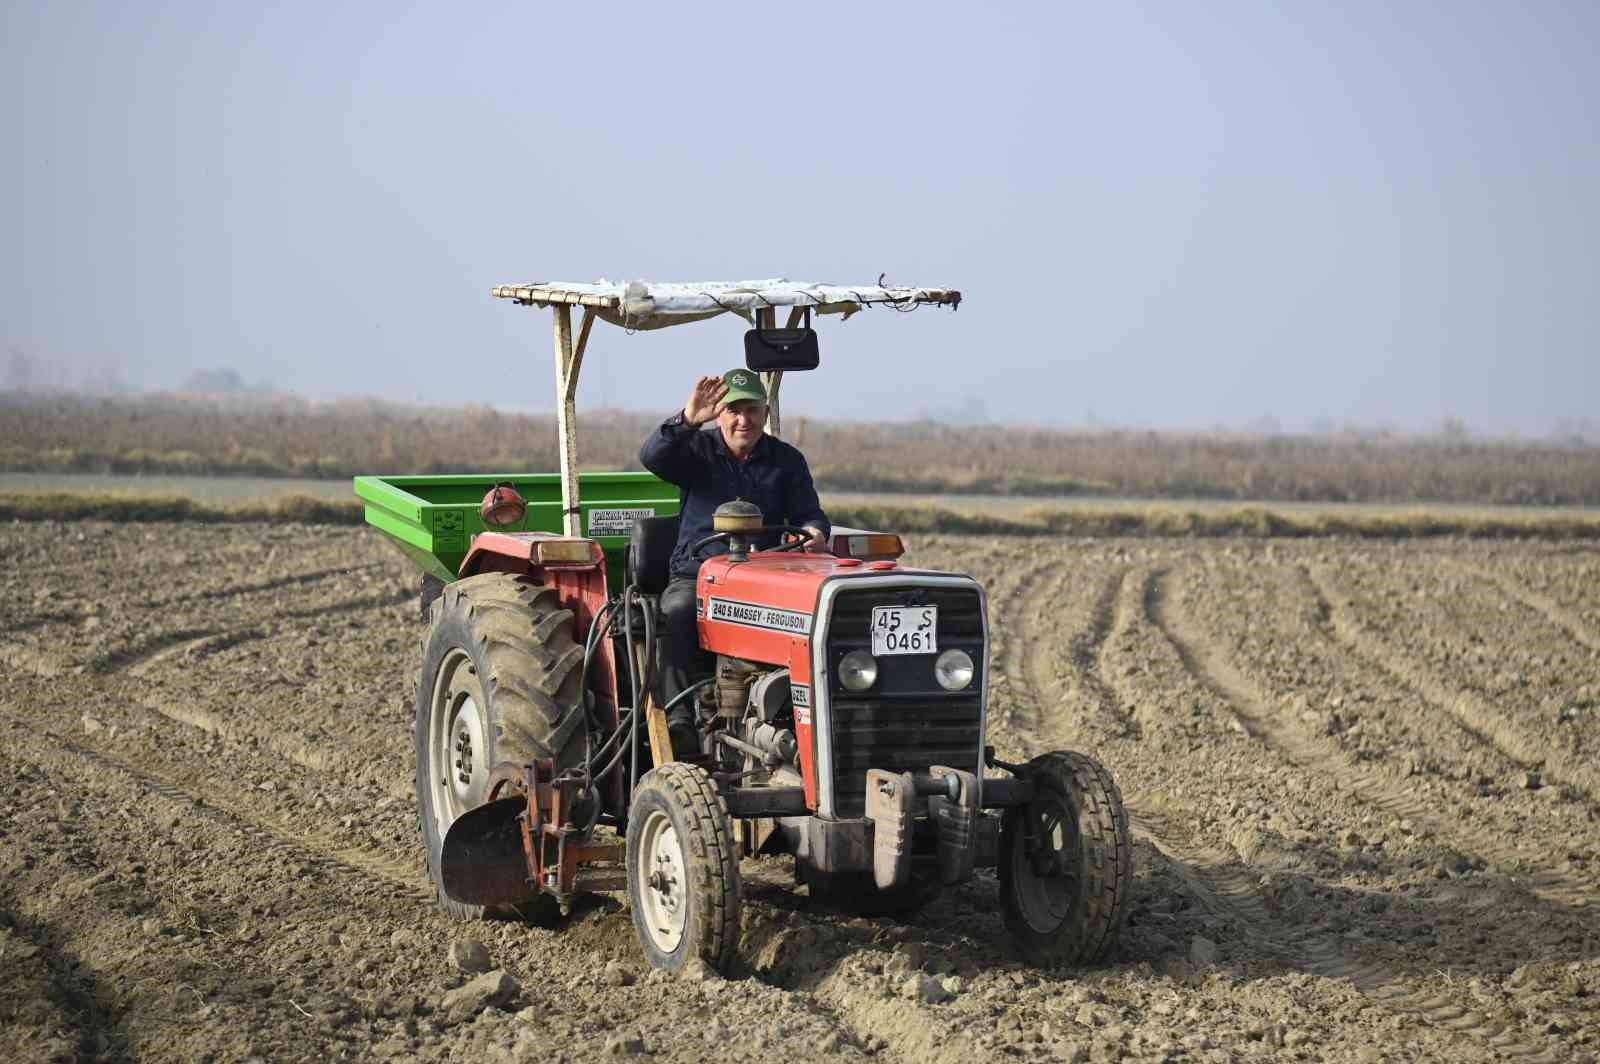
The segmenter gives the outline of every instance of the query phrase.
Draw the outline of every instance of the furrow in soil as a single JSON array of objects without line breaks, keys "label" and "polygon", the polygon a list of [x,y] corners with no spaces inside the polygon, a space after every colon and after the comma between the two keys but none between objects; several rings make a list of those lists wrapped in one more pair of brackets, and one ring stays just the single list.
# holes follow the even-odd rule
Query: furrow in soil
[{"label": "furrow in soil", "polygon": [[1512,579],[1493,568],[1477,564],[1471,564],[1452,559],[1443,559],[1442,565],[1493,586],[1501,593],[1542,616],[1547,622],[1563,631],[1576,642],[1593,651],[1600,652],[1600,635],[1579,616],[1550,597]]},{"label": "furrow in soil", "polygon": [[[1168,857],[1206,905],[1227,918],[1251,946],[1286,965],[1327,979],[1347,980],[1369,1000],[1437,1028],[1447,1036],[1468,1036],[1498,1055],[1523,1059],[1556,1059],[1550,1049],[1520,1035],[1506,1035],[1507,1025],[1453,1002],[1440,1007],[1431,988],[1409,989],[1405,971],[1385,963],[1374,950],[1353,958],[1332,935],[1281,922],[1256,884],[1261,873],[1241,863],[1238,842],[1228,851],[1193,838],[1179,826],[1198,818],[1184,810],[1173,816],[1174,804],[1168,800],[1166,814],[1145,808],[1146,797],[1136,789],[1125,791],[1137,829]],[[1295,763],[1290,750],[1274,743],[1263,722],[1268,713],[1240,676],[1217,658],[1209,638],[1183,631],[1172,619],[1171,569],[1159,566],[1145,576],[1139,596],[1141,621],[1161,634],[1176,659],[1197,684],[1213,693],[1242,740]]]},{"label": "furrow in soil", "polygon": [[1458,839],[1483,861],[1517,870],[1517,879],[1540,896],[1564,906],[1583,908],[1600,904],[1600,883],[1542,867],[1543,854],[1506,846],[1495,833],[1477,829],[1469,819],[1444,820],[1434,815],[1427,798],[1390,779],[1369,764],[1350,761],[1350,755],[1325,735],[1310,735],[1296,719],[1285,719],[1272,700],[1234,662],[1229,650],[1183,608],[1183,596],[1164,593],[1169,574],[1161,573],[1152,583],[1151,618],[1171,642],[1187,667],[1226,702],[1243,723],[1247,733],[1267,744],[1298,768],[1327,776],[1336,788],[1435,837]]},{"label": "furrow in soil", "polygon": [[[127,670],[131,680],[106,679],[99,690],[87,698],[85,704],[91,707],[103,701],[110,690],[129,702],[174,723],[189,727],[235,744],[247,744],[264,748],[303,768],[342,777],[348,783],[367,788],[377,786],[382,793],[397,800],[410,801],[413,796],[410,787],[399,781],[373,780],[370,767],[330,749],[315,747],[271,728],[246,720],[228,720],[197,705],[183,703],[167,695],[162,684],[147,682],[147,670],[136,668]],[[21,646],[0,646],[0,659],[43,678],[75,674],[77,668],[46,653]],[[224,633],[176,644],[169,651],[217,640],[219,649],[245,641],[229,637],[235,633]],[[161,655],[145,660],[146,665],[156,664]]]},{"label": "furrow in soil", "polygon": [[1544,773],[1553,781],[1578,789],[1588,801],[1600,800],[1600,771],[1530,736],[1514,720],[1475,693],[1452,687],[1426,666],[1392,651],[1383,639],[1371,632],[1362,621],[1359,605],[1343,591],[1323,566],[1307,566],[1307,577],[1327,606],[1331,629],[1345,646],[1425,695],[1434,704],[1520,764],[1543,767]]},{"label": "furrow in soil", "polygon": [[98,767],[120,772],[149,790],[193,807],[196,811],[216,821],[228,821],[273,851],[305,860],[339,874],[355,877],[367,889],[376,888],[406,901],[433,900],[433,895],[414,871],[377,854],[338,844],[303,824],[291,830],[272,825],[249,811],[239,797],[225,798],[218,787],[198,786],[191,773],[181,780],[177,773],[154,766],[147,758],[136,764],[94,745],[60,735],[8,712],[0,712],[14,736],[29,730],[63,750]]}]

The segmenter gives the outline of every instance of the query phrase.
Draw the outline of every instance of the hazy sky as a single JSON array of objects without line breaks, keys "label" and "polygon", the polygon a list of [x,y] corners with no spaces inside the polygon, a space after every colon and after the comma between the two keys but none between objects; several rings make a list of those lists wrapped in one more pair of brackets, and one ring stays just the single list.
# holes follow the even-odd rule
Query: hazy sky
[{"label": "hazy sky", "polygon": [[[0,348],[118,370],[130,384],[172,387],[197,368],[234,367],[248,379],[319,397],[351,395],[550,407],[550,314],[489,298],[492,284],[526,280],[789,278],[956,286],[967,297],[958,313],[874,311],[822,328],[823,370],[786,385],[787,411],[831,417],[909,416],[981,399],[995,419],[1180,426],[1343,423],[1428,428],[1453,415],[1479,430],[1544,433],[1559,419],[1600,415],[1600,4],[1593,1],[1074,3],[426,5],[6,2],[0,12],[0,198]],[[743,324],[733,318],[647,335],[596,326],[579,404],[672,409],[694,375],[736,363]]]}]

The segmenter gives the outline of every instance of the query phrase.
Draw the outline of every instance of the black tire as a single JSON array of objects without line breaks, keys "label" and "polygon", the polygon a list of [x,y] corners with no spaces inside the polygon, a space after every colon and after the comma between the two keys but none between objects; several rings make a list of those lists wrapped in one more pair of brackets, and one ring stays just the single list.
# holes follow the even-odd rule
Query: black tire
[{"label": "black tire", "polygon": [[682,762],[671,762],[643,775],[630,804],[626,843],[627,880],[634,925],[649,965],[674,972],[696,957],[720,972],[727,972],[736,952],[740,930],[741,887],[738,857],[725,802],[704,769]]},{"label": "black tire", "polygon": [[460,919],[483,917],[484,906],[455,903],[442,888],[440,857],[445,833],[456,817],[486,800],[488,772],[499,762],[551,757],[558,772],[583,760],[582,648],[573,639],[573,612],[561,607],[553,589],[543,587],[529,577],[490,572],[448,584],[431,604],[417,688],[414,731],[419,815],[428,868],[441,909]]},{"label": "black tire", "polygon": [[[1118,939],[1127,906],[1132,875],[1132,852],[1127,817],[1119,791],[1109,771],[1094,758],[1073,751],[1042,754],[1029,763],[1028,774],[1035,787],[1035,801],[1008,810],[1001,829],[999,860],[1000,894],[1005,921],[1023,954],[1033,963],[1045,966],[1090,964],[1104,957]],[[1026,841],[1030,820],[1036,837],[1050,839],[1049,852],[1037,858],[1029,855]]]},{"label": "black tire", "polygon": [[442,593],[445,583],[439,578],[429,573],[425,573],[420,577],[419,592],[419,610],[421,623],[425,625],[430,623],[432,612],[432,605]]}]

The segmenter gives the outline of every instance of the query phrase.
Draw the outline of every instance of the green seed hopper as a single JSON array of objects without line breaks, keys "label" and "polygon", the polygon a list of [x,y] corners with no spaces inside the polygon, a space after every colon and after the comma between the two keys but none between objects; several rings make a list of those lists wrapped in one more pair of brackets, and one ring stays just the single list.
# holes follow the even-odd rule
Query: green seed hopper
[{"label": "green seed hopper", "polygon": [[[354,491],[364,502],[365,521],[385,535],[423,570],[447,582],[455,580],[475,534],[486,530],[478,511],[484,495],[498,483],[510,482],[528,503],[524,521],[497,531],[563,531],[562,475],[557,473],[527,474],[355,476]],[[623,553],[634,521],[641,517],[670,515],[679,512],[679,490],[647,472],[586,472],[580,474],[579,534],[597,541],[605,551],[608,585],[617,589],[623,582]]]}]

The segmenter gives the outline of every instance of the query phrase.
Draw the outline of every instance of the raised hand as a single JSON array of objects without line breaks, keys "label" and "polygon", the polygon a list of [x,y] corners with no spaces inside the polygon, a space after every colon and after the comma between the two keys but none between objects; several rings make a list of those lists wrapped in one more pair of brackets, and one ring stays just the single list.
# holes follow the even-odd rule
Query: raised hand
[{"label": "raised hand", "polygon": [[718,415],[723,400],[729,390],[720,376],[705,376],[698,379],[691,391],[683,409],[684,417],[687,422],[694,425],[702,424],[713,419]]}]

